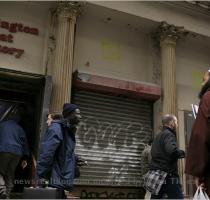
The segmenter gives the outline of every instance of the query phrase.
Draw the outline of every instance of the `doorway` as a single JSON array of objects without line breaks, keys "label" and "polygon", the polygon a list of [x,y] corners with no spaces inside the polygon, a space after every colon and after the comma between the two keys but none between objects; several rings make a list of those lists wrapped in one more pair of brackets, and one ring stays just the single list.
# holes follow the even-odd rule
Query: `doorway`
[{"label": "doorway", "polygon": [[8,111],[17,105],[24,105],[25,111],[24,117],[21,120],[21,126],[26,132],[29,145],[30,152],[30,156],[31,157],[27,158],[28,164],[27,168],[23,170],[19,164],[16,170],[15,177],[15,186],[13,192],[15,193],[19,193],[23,192],[23,188],[31,185],[31,181],[35,174],[35,169],[34,165],[38,155],[39,146],[39,142],[41,137],[44,132],[46,127],[45,122],[48,111],[50,101],[51,87],[51,77],[42,75],[33,74],[10,70],[4,69],[0,69],[0,120],[2,120]]}]

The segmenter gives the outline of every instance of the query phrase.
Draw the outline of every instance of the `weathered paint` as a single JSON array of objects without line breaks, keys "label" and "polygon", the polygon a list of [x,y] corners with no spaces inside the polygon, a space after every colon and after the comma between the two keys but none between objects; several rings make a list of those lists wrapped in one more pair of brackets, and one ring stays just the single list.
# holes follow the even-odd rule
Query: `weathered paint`
[{"label": "weathered paint", "polygon": [[[100,92],[102,93],[120,96],[123,96],[131,98],[138,98],[145,99],[151,101],[155,101],[159,99],[161,95],[161,90],[160,86],[157,85],[140,82],[134,82],[128,81],[109,78],[100,76],[82,73],[78,73],[78,72],[74,74],[73,85],[73,87],[80,89],[84,89],[90,91]],[[85,77],[85,80],[81,80],[84,79],[81,77]]]}]

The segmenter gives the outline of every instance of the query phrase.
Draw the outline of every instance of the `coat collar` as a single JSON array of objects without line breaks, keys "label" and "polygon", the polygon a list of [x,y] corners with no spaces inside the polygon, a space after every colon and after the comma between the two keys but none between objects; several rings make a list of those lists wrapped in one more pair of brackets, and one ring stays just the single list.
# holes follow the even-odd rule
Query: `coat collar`
[{"label": "coat collar", "polygon": [[163,126],[163,130],[168,130],[173,133],[176,134],[176,130],[173,129],[167,126]]},{"label": "coat collar", "polygon": [[52,123],[57,123],[61,124],[64,128],[70,128],[71,126],[71,125],[68,120],[64,119],[60,120],[53,120]]}]

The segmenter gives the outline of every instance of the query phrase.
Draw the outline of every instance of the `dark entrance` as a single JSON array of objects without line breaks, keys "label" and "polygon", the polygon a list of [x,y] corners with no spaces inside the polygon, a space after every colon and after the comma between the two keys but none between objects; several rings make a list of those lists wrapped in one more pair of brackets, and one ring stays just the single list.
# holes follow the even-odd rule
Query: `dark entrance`
[{"label": "dark entrance", "polygon": [[24,186],[28,186],[32,183],[29,181],[33,178],[34,174],[34,160],[36,160],[38,152],[39,142],[41,135],[44,131],[46,124],[45,126],[46,115],[48,111],[51,89],[51,77],[33,74],[26,73],[3,69],[0,69],[0,120],[2,120],[7,112],[16,105],[20,104],[24,105],[25,109],[25,115],[23,119],[21,124],[27,134],[31,155],[28,159],[28,165],[26,169],[22,170],[20,166],[17,167],[16,172],[16,184],[14,188],[14,192],[22,192]]}]

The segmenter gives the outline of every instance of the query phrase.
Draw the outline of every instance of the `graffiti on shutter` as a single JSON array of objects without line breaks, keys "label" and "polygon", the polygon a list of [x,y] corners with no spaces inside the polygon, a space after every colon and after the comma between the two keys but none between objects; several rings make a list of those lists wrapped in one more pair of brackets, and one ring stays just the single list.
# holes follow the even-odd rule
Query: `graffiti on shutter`
[{"label": "graffiti on shutter", "polygon": [[75,181],[76,184],[87,185],[98,185],[121,186],[140,186],[142,178],[141,167],[142,167],[141,158],[141,154],[152,133],[152,103],[145,101],[136,100],[119,97],[114,97],[90,92],[80,91],[75,93],[74,99],[74,103],[80,106],[81,112],[83,118],[78,128],[77,137],[76,153],[88,161],[89,165],[81,169],[81,177]]}]

